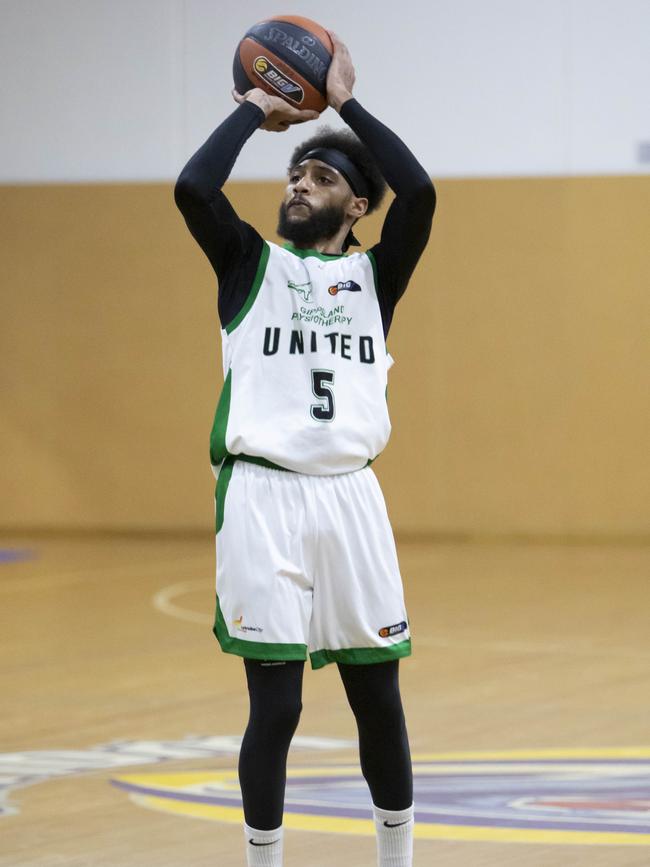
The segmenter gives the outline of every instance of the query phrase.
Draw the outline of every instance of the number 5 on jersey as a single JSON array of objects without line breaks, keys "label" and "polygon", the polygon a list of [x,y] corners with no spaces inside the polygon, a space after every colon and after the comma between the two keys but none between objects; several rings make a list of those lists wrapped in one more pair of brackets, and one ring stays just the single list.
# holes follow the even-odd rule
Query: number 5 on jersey
[{"label": "number 5 on jersey", "polygon": [[334,383],[335,375],[333,371],[318,369],[311,370],[311,383],[314,396],[324,402],[312,404],[310,408],[311,417],[318,421],[327,422],[332,421],[335,415],[335,407],[334,396],[332,387]]}]

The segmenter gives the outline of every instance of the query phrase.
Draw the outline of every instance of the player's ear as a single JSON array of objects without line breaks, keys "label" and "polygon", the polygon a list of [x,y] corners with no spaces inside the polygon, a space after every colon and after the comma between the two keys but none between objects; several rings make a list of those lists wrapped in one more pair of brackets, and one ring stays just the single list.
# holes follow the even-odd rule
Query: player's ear
[{"label": "player's ear", "polygon": [[363,216],[364,216],[368,208],[368,198],[352,197],[348,207],[348,215],[358,219]]}]

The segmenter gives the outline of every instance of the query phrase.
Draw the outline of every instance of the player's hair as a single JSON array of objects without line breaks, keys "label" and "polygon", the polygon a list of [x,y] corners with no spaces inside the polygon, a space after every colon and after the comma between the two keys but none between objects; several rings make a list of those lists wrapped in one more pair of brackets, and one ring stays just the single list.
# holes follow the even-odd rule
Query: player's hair
[{"label": "player's hair", "polygon": [[378,208],[383,198],[387,186],[374,158],[366,147],[351,130],[342,129],[336,130],[324,125],[318,129],[316,134],[295,148],[288,168],[289,172],[299,163],[302,157],[310,151],[317,148],[330,148],[338,150],[345,154],[354,164],[365,180],[368,188],[368,208],[366,213],[370,213]]}]

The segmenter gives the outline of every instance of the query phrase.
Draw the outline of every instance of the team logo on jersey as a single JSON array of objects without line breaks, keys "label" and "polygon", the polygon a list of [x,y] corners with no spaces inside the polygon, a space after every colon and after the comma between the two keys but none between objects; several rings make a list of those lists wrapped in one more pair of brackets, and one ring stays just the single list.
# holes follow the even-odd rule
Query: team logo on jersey
[{"label": "team logo on jersey", "polygon": [[327,292],[331,295],[335,296],[341,291],[360,292],[362,287],[354,281],[350,280],[346,281],[343,281],[329,287]]},{"label": "team logo on jersey", "polygon": [[312,285],[310,281],[302,284],[297,284],[291,280],[287,282],[288,287],[298,293],[302,297],[304,301],[308,303],[312,302]]}]

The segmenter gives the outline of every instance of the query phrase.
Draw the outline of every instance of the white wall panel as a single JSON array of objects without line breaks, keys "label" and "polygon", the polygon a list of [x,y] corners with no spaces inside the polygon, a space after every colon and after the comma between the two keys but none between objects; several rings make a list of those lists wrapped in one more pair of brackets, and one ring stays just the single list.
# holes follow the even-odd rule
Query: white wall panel
[{"label": "white wall panel", "polygon": [[[401,4],[347,3],[334,0],[325,16],[321,2],[303,0],[300,11],[337,31],[349,46],[358,72],[355,94],[364,105],[400,134],[434,175],[531,174],[558,172],[566,157],[566,36],[564,0],[549,0],[544,4],[507,0],[485,3],[469,0],[434,2],[415,0]],[[245,11],[234,1],[188,0],[188,42],[195,49],[188,59],[188,123],[190,148],[198,145],[222,117],[234,107],[228,95],[234,48],[249,24],[268,15],[267,0],[246,3]],[[273,178],[285,167],[291,147],[314,129],[312,123],[283,134],[266,134],[262,153],[257,145],[244,149],[233,171],[233,178]],[[339,126],[339,118],[329,109],[323,116],[323,122]],[[224,50],[215,54],[215,44]]]},{"label": "white wall panel", "polygon": [[567,173],[583,173],[650,172],[650,162],[641,163],[639,159],[639,143],[650,143],[650,0],[621,0],[620,4],[605,0],[572,0],[572,41],[570,87],[570,121],[569,138],[571,150]]},{"label": "white wall panel", "polygon": [[[400,3],[333,0],[325,7],[315,0],[302,0],[299,9],[282,8],[314,18],[338,31],[350,47],[359,74],[355,95],[372,111],[402,135],[434,176],[530,175],[580,173],[633,173],[650,169],[638,160],[638,142],[650,140],[647,86],[650,79],[650,0],[404,0]],[[232,59],[237,42],[249,25],[275,11],[266,0],[23,0],[0,0],[0,114],[0,181],[173,179],[186,159],[234,105],[230,96]],[[316,127],[310,124],[281,135],[260,133],[239,158],[232,177],[256,179],[282,176],[290,148]],[[338,117],[328,110],[322,120],[337,125]]]},{"label": "white wall panel", "polygon": [[177,58],[179,29],[174,17],[179,5],[173,0],[4,0],[1,5],[0,48],[0,108],[3,129],[0,138],[0,170],[3,180],[49,181],[136,179],[169,176],[178,148],[174,148],[180,126]]}]

